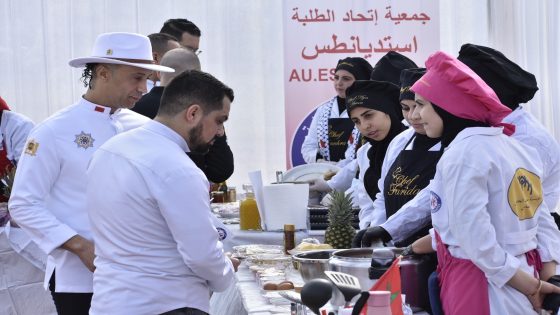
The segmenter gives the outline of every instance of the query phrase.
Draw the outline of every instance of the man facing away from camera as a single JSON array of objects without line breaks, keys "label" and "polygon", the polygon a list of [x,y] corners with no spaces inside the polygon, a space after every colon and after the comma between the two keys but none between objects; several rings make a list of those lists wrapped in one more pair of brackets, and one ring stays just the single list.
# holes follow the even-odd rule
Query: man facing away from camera
[{"label": "man facing away from camera", "polygon": [[96,246],[95,253],[94,295],[90,314],[208,314],[211,291],[224,291],[232,282],[238,261],[226,256],[213,223],[209,197],[209,183],[206,176],[184,152],[206,153],[217,137],[224,134],[224,122],[228,119],[233,91],[211,75],[203,72],[193,70],[184,72],[172,80],[165,88],[157,116],[145,125],[112,138],[97,151],[88,167],[87,204]]}]

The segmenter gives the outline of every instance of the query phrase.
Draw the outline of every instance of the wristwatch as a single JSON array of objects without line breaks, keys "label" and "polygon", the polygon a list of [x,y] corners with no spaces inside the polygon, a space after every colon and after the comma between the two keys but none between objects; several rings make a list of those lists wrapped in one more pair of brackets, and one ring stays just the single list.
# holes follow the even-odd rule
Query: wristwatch
[{"label": "wristwatch", "polygon": [[415,254],[413,250],[412,244],[405,247],[405,248],[402,253],[402,256],[408,256],[413,255]]}]

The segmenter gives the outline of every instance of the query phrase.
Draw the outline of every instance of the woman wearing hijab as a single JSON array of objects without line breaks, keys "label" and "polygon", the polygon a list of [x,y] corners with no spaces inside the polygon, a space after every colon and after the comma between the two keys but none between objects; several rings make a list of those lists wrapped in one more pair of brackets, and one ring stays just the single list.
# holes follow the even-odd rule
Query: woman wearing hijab
[{"label": "woman wearing hijab", "polygon": [[[407,246],[417,239],[427,234],[431,225],[431,221],[416,210],[413,206],[429,199],[429,192],[424,189],[433,177],[435,173],[436,165],[443,152],[442,147],[438,138],[433,139],[428,137],[418,118],[411,115],[416,105],[413,92],[409,89],[426,71],[422,68],[402,70],[401,75],[400,103],[403,115],[411,127],[394,138],[390,144],[383,162],[381,179],[379,183],[379,191],[373,204],[374,210],[366,220],[370,222],[371,227],[366,230],[360,230],[354,240],[354,247],[369,247],[374,240],[390,241],[395,234],[398,246]],[[399,211],[398,219],[388,223],[386,219],[391,219]],[[399,234],[407,234],[406,238],[399,239]],[[409,203],[412,199],[416,200]]]},{"label": "woman wearing hijab", "polygon": [[426,61],[427,73],[410,88],[416,95],[417,106],[412,115],[419,115],[428,137],[440,138],[445,150],[437,166],[434,179],[430,184],[430,204],[437,248],[439,282],[444,313],[453,315],[472,314],[536,314],[535,309],[539,309],[545,294],[560,293],[560,289],[543,281],[554,275],[557,262],[560,261],[560,249],[551,242],[542,242],[542,238],[553,239],[558,244],[560,236],[544,202],[541,182],[543,165],[534,149],[524,145],[509,137],[515,130],[514,126],[500,121],[512,111],[500,103],[498,97],[483,80],[464,64],[443,52],[436,52]]},{"label": "woman wearing hijab", "polygon": [[[348,190],[347,193],[353,194],[356,204],[361,208],[372,208],[372,201],[359,186],[363,186],[363,174],[365,170],[364,168],[357,177],[358,168],[358,164],[368,165],[367,152],[370,148],[369,144],[361,142],[362,145],[356,153],[356,158],[351,162],[345,165],[334,177],[327,181],[321,178],[314,179],[310,183],[310,190],[327,193],[333,190],[343,191]],[[412,60],[401,54],[390,50],[387,54],[380,58],[373,68],[370,80],[390,82],[399,85],[400,83],[400,74],[402,70],[412,68],[417,68],[417,66]],[[365,221],[362,221],[359,227],[364,228],[368,226]],[[359,197],[357,193],[364,194],[364,198]],[[357,203],[361,198],[362,204]]]},{"label": "woman wearing hijab", "polygon": [[373,67],[365,59],[357,57],[349,57],[339,61],[336,67],[334,77],[334,85],[337,95],[320,105],[318,107],[314,115],[301,149],[302,156],[307,163],[313,163],[322,161],[339,162],[339,166],[343,166],[352,160],[355,156],[359,133],[348,118],[348,114],[346,110],[346,90],[355,80],[365,80],[369,79]]},{"label": "woman wearing hijab", "polygon": [[[524,144],[536,149],[544,164],[542,183],[545,201],[558,226],[560,226],[560,218],[555,210],[560,198],[560,147],[557,142],[535,117],[525,110],[521,103],[526,103],[531,100],[538,89],[536,80],[534,75],[526,71],[510,60],[500,52],[491,48],[472,44],[464,44],[461,48],[457,59],[465,64],[485,81],[497,95],[502,104],[510,108],[512,112],[504,117],[503,121],[516,125],[516,130],[512,137]],[[379,239],[387,240],[400,241],[410,236],[413,231],[407,228],[411,224],[401,215],[405,212],[400,211],[379,226],[384,229],[377,228],[368,231],[369,237],[365,239],[365,244],[369,244],[370,240],[375,241]],[[430,216],[429,208],[416,198],[407,204],[407,208],[413,208],[417,215],[416,220],[425,222]]]},{"label": "woman wearing hijab", "polygon": [[520,103],[526,103],[532,99],[538,89],[536,79],[534,75],[526,71],[510,60],[502,53],[491,48],[472,44],[464,44],[461,48],[457,59],[465,64],[484,80],[495,92],[502,104],[510,108],[513,112],[504,118],[504,122],[516,124],[516,131],[513,137],[517,140],[536,149],[544,164],[544,177],[542,181],[545,201],[558,226],[560,227],[560,217],[556,211],[560,200],[560,147],[557,141],[535,117],[521,106]]},{"label": "woman wearing hijab", "polygon": [[[347,91],[347,109],[350,117],[361,134],[371,147],[367,150],[367,159],[359,159],[360,178],[363,173],[363,183],[364,193],[358,193],[359,198],[368,198],[368,200],[374,200],[378,191],[377,183],[381,175],[381,166],[391,140],[406,128],[401,122],[403,118],[399,103],[399,87],[393,83],[378,81],[356,81]],[[360,222],[371,215],[367,208],[362,208],[359,214]]]}]

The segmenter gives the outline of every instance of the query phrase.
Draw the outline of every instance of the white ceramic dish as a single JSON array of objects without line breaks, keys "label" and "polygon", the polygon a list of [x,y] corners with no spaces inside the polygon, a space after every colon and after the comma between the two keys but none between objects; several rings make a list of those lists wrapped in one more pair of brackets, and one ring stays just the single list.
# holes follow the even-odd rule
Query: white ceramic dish
[{"label": "white ceramic dish", "polygon": [[283,176],[283,182],[300,182],[312,180],[321,177],[326,173],[330,171],[333,172],[338,172],[341,168],[333,164],[321,163],[314,163],[310,164],[305,164],[297,166],[285,172]]}]

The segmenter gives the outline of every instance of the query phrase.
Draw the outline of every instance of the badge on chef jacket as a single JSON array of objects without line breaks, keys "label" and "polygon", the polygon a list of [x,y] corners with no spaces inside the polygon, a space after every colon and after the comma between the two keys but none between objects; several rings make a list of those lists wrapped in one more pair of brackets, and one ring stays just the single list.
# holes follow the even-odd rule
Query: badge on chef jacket
[{"label": "badge on chef jacket", "polygon": [[518,168],[515,173],[511,181],[508,191],[508,201],[511,208],[515,215],[521,220],[530,219],[532,218],[543,201],[542,186],[539,176],[523,168]]},{"label": "badge on chef jacket", "polygon": [[94,144],[95,139],[92,138],[91,134],[86,134],[85,132],[81,131],[82,132],[74,137],[76,137],[74,141],[77,145],[79,149],[80,148],[88,149],[89,147],[93,147],[93,142]]},{"label": "badge on chef jacket", "polygon": [[27,143],[26,145],[25,154],[32,155],[30,156],[35,156],[39,146],[39,143],[34,140],[35,139],[30,139]]},{"label": "badge on chef jacket", "polygon": [[215,215],[211,214],[212,220],[215,228],[218,233],[219,239],[220,241],[224,241],[228,236],[230,234],[229,230]]},{"label": "badge on chef jacket", "polygon": [[442,204],[441,199],[434,191],[430,191],[430,202],[431,212],[434,213],[435,213],[440,210]]}]

